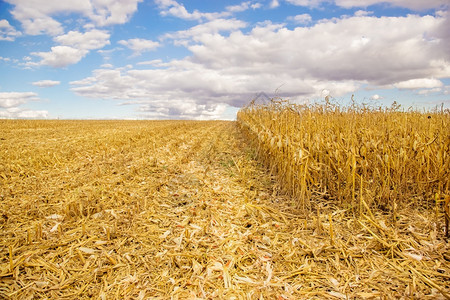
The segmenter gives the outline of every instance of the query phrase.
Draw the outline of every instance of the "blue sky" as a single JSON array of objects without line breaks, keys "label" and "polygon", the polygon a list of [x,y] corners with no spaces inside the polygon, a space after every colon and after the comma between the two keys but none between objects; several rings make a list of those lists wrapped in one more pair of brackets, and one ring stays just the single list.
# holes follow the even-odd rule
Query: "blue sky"
[{"label": "blue sky", "polygon": [[395,100],[406,108],[430,109],[438,105],[450,108],[450,17],[448,0],[254,0],[250,1],[102,0],[9,0],[0,2],[0,118],[137,119],[235,119],[237,110],[261,92],[299,103],[312,103],[330,95],[336,102],[348,104],[353,93],[356,102],[390,106]]}]

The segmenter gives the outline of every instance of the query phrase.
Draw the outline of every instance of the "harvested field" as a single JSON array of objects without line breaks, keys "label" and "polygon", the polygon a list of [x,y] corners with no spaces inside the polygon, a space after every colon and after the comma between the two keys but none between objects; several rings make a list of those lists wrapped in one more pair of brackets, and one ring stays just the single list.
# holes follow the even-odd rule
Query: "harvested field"
[{"label": "harvested field", "polygon": [[399,208],[392,223],[392,215],[366,207],[360,218],[353,217],[351,208],[342,208],[337,201],[314,199],[309,210],[300,209],[296,199],[282,192],[278,182],[256,158],[256,151],[247,144],[235,122],[159,121],[24,121],[0,120],[0,297],[8,299],[256,299],[388,299],[392,298],[433,299],[450,299],[450,243],[443,239],[443,215],[441,211],[420,206]]}]

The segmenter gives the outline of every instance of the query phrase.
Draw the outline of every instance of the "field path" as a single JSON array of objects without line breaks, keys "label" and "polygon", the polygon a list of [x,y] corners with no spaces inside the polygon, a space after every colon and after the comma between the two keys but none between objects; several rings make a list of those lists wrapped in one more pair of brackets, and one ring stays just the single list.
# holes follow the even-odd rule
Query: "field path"
[{"label": "field path", "polygon": [[[3,253],[0,266],[0,297],[15,299],[49,298],[57,299],[233,299],[368,298],[383,296],[397,297],[414,293],[417,285],[426,286],[432,295],[443,297],[448,294],[449,267],[432,260],[448,246],[444,243],[423,245],[420,253],[389,244],[389,234],[378,236],[372,227],[347,218],[346,212],[321,203],[308,217],[296,210],[292,200],[282,195],[274,180],[256,160],[254,151],[245,142],[234,122],[135,121],[0,121],[0,248]],[[412,258],[398,257],[394,251],[404,251]],[[425,233],[415,232],[418,240],[427,241]],[[392,246],[392,259],[387,258],[388,246]],[[405,265],[411,266],[408,273],[403,272]]]}]

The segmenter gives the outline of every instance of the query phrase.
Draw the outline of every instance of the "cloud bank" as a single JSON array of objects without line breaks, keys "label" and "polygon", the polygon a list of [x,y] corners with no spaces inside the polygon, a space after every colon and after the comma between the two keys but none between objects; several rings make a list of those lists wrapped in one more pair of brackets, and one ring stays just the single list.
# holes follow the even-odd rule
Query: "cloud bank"
[{"label": "cloud bank", "polygon": [[[323,92],[336,97],[354,92],[361,88],[415,90],[422,94],[441,92],[446,94],[450,89],[444,82],[450,75],[450,16],[448,10],[448,0],[294,0],[244,1],[239,4],[227,6],[220,12],[189,11],[181,2],[173,0],[154,0],[155,7],[163,18],[182,20],[191,27],[149,38],[137,36],[114,39],[112,25],[128,23],[142,0],[80,0],[75,4],[65,1],[6,0],[15,6],[10,13],[22,24],[22,32],[18,31],[6,20],[0,20],[0,40],[13,41],[23,35],[50,35],[53,43],[48,49],[31,52],[21,65],[27,68],[41,67],[66,68],[78,63],[94,51],[110,58],[121,45],[131,50],[132,54],[128,59],[135,59],[173,45],[184,48],[189,53],[185,58],[171,59],[150,57],[125,67],[116,67],[109,61],[94,69],[89,76],[71,82],[71,92],[83,97],[114,100],[121,105],[138,105],[137,114],[142,117],[155,118],[187,118],[210,119],[218,118],[229,106],[240,107],[261,91],[277,93],[294,101],[302,101],[323,96]],[[282,5],[306,7],[311,12],[288,16],[277,24],[270,21],[252,23],[238,19],[239,14],[247,11],[277,9]],[[38,97],[33,93],[1,93],[0,105],[3,114],[19,115],[20,106]],[[397,7],[419,12],[435,9],[431,15],[413,13],[399,17],[377,16],[367,8],[373,5]],[[329,19],[314,20],[312,11],[322,9],[330,3],[344,9],[356,9],[351,14]],[[62,18],[76,14],[78,25],[68,32]],[[40,88],[58,85],[56,81],[41,80],[31,84]],[[370,99],[381,100],[382,96],[375,94]],[[113,49],[103,49],[110,44]]]},{"label": "cloud bank", "polygon": [[[212,27],[213,21],[195,26],[190,29],[169,34],[164,37],[182,41],[192,54],[186,58],[167,62],[153,61],[149,69],[96,69],[90,77],[73,83],[72,91],[83,97],[121,100],[125,103],[139,103],[141,111],[158,111],[158,116],[169,116],[174,114],[172,108],[186,101],[193,112],[215,111],[224,105],[241,106],[263,89],[267,91],[275,91],[278,87],[279,95],[300,101],[312,97],[320,97],[324,89],[330,90],[331,95],[338,96],[352,92],[364,86],[407,89],[432,88],[443,88],[442,78],[450,78],[450,66],[449,37],[447,33],[448,15],[443,13],[435,16],[409,15],[405,17],[388,17],[356,16],[330,20],[322,20],[313,26],[290,29],[281,24],[264,23],[256,26],[247,33],[240,31],[247,25],[236,20],[219,21]],[[228,28],[217,24],[223,23],[231,29],[223,34],[218,28]],[[310,22],[308,17],[302,16],[297,19]],[[167,103],[165,111],[158,103]]]},{"label": "cloud bank", "polygon": [[38,101],[39,99],[37,94],[32,92],[0,92],[0,118],[40,118],[40,119],[48,117],[48,111],[40,110],[31,110],[21,106],[31,101]]}]

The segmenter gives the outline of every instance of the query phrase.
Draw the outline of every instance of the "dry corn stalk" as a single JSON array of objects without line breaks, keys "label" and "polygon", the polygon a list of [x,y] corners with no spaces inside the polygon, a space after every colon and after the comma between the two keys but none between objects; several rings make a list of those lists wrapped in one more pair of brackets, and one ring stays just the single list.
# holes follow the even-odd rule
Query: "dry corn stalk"
[{"label": "dry corn stalk", "polygon": [[394,211],[398,205],[432,205],[435,193],[448,194],[450,175],[450,115],[448,111],[423,113],[416,111],[400,112],[397,106],[384,109],[353,105],[349,107],[340,107],[329,104],[305,106],[272,101],[269,105],[251,105],[240,110],[238,114],[238,122],[243,131],[257,146],[259,156],[278,177],[285,189],[298,198],[300,206],[308,206],[310,197],[316,195],[337,200],[354,211],[359,209],[362,197],[371,205]]},{"label": "dry corn stalk", "polygon": [[450,225],[450,196],[446,196],[444,203],[444,213],[445,223],[446,237],[449,238],[450,236],[450,231],[449,233]]},{"label": "dry corn stalk", "polygon": [[[0,258],[0,298],[5,299],[317,299],[370,299],[387,298],[442,299],[450,294],[449,244],[439,238],[433,218],[435,211],[399,207],[397,227],[389,223],[390,218],[366,204],[372,199],[366,192],[358,203],[363,209],[359,222],[344,210],[324,199],[316,199],[320,208],[312,221],[295,208],[295,199],[278,193],[278,186],[270,175],[255,159],[253,150],[246,146],[234,122],[132,121],[46,121],[0,120],[0,249],[3,254]],[[305,198],[310,192],[307,185],[317,177],[314,149],[306,149],[306,142],[303,148],[292,155],[302,165],[303,191]],[[274,135],[274,146],[284,149],[296,140],[281,138]],[[288,162],[280,170],[292,175]],[[355,185],[355,196],[360,195],[360,188]],[[346,192],[353,193],[351,185]]]}]

